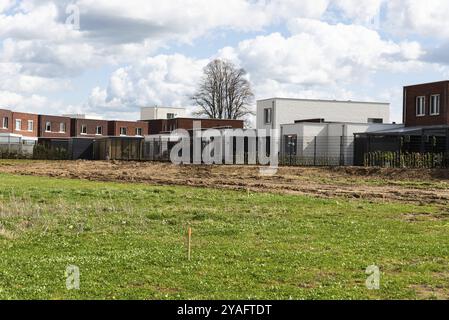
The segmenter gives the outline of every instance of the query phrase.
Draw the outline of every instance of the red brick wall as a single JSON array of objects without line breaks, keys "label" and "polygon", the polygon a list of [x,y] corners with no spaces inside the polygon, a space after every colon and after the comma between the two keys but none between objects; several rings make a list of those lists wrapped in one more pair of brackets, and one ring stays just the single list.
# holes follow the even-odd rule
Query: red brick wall
[{"label": "red brick wall", "polygon": [[[82,119],[71,119],[71,136],[74,137],[98,137],[98,135],[96,135],[96,130],[97,126],[101,126],[102,128],[102,136],[107,136],[108,134],[108,121],[104,120]],[[87,126],[87,134],[81,134],[81,130],[83,124]]]},{"label": "red brick wall", "polygon": [[[12,133],[17,134],[28,137],[38,137],[38,115],[36,114],[13,112],[13,116],[12,114],[13,119],[11,125],[13,130]],[[21,121],[21,126],[20,130],[16,130],[16,120],[17,120],[20,119]],[[33,129],[32,131],[28,131],[28,121],[33,121]]]},{"label": "red brick wall", "polygon": [[[39,133],[39,137],[46,138],[69,138],[71,134],[71,119],[67,117],[53,116],[43,115],[39,115],[39,127],[38,129]],[[51,123],[51,132],[46,132],[46,125],[47,121]],[[66,128],[65,132],[60,132],[60,124],[64,122]]]},{"label": "red brick wall", "polygon": [[[2,109],[0,109],[0,133],[12,133],[13,124],[12,123],[12,112],[8,110]],[[3,120],[4,118],[8,118],[8,128],[3,128]]]},{"label": "red brick wall", "polygon": [[147,122],[139,121],[109,121],[108,124],[108,135],[111,136],[120,136],[120,128],[126,128],[127,132],[127,136],[136,136],[136,129],[141,127],[142,131],[142,136],[148,135],[149,129],[148,131],[149,126]]},{"label": "red brick wall", "polygon": [[[404,122],[406,126],[417,126],[440,125],[449,125],[449,81],[445,81],[443,82],[438,82],[404,87]],[[430,97],[435,94],[440,94],[440,115],[435,116],[430,114]],[[425,96],[425,109],[426,113],[425,116],[416,116],[416,101],[418,96]]]}]

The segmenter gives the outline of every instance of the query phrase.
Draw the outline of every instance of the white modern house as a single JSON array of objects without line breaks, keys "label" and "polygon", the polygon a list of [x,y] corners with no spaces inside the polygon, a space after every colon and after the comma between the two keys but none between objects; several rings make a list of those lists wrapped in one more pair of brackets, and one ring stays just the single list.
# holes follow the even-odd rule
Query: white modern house
[{"label": "white modern house", "polygon": [[299,120],[315,120],[319,119],[324,122],[366,123],[388,123],[390,120],[390,103],[325,100],[292,99],[286,98],[272,98],[269,99],[257,101],[257,129],[280,129],[281,125],[294,123]]},{"label": "white modern house", "polygon": [[281,154],[287,157],[291,156],[301,160],[303,164],[312,165],[353,165],[354,155],[354,142],[356,133],[365,133],[391,129],[403,128],[403,125],[389,124],[365,123],[325,122],[296,122],[298,123],[281,125],[281,138],[282,136]]},{"label": "white modern house", "polygon": [[160,107],[154,106],[156,107],[145,107],[141,108],[141,120],[145,121],[146,120],[159,120],[179,118],[186,117],[187,113],[185,108],[165,107]]},{"label": "white modern house", "polygon": [[257,129],[278,129],[280,137],[280,155],[290,161],[296,161],[296,164],[313,165],[352,165],[354,157],[354,134],[399,128],[404,125],[390,124],[390,103],[350,101],[320,100],[277,98],[257,101]]}]

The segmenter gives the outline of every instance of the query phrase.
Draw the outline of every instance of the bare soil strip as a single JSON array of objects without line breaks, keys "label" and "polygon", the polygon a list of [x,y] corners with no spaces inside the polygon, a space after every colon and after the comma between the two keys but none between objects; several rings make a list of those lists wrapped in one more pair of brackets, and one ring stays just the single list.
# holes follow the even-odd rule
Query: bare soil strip
[{"label": "bare soil strip", "polygon": [[259,168],[254,166],[176,166],[168,163],[132,162],[46,161],[18,161],[2,160],[0,164],[0,173],[82,179],[97,181],[138,182],[156,185],[173,185],[207,187],[258,192],[286,193],[327,198],[341,197],[382,201],[395,201],[424,204],[438,204],[445,205],[449,204],[449,170],[424,170],[390,169],[348,167],[342,168],[322,168],[282,167],[275,176],[267,177],[259,175]]}]

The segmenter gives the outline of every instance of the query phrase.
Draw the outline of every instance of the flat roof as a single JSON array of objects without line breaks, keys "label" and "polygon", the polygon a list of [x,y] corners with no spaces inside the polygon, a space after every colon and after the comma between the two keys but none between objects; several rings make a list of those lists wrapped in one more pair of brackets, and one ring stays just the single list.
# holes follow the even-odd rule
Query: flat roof
[{"label": "flat roof", "polygon": [[442,80],[444,81],[439,81],[433,82],[423,83],[411,85],[404,86],[404,88],[414,87],[419,86],[427,85],[438,84],[449,83],[449,80]]},{"label": "flat roof", "polygon": [[386,105],[390,105],[390,103],[388,102],[375,102],[363,101],[343,100],[336,100],[316,99],[311,99],[291,98],[283,98],[276,97],[272,98],[259,100],[256,101],[259,102],[275,100],[279,100],[296,101],[315,102],[336,103],[343,103],[362,104],[371,104]]},{"label": "flat roof", "polygon": [[397,135],[419,133],[427,131],[438,130],[448,130],[449,126],[447,125],[436,125],[434,126],[423,126],[409,127],[405,127],[393,129],[389,129],[370,132],[365,133],[363,134],[370,135]]}]

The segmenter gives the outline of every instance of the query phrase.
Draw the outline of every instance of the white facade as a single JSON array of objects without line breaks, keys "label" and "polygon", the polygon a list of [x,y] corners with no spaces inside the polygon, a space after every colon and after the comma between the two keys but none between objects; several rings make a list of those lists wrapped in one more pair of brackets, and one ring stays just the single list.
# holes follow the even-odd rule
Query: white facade
[{"label": "white facade", "polygon": [[334,122],[359,123],[366,124],[375,120],[384,123],[390,123],[390,103],[343,101],[316,100],[296,99],[273,98],[271,99],[257,101],[257,129],[280,129],[281,125],[294,123],[299,120],[322,119],[326,122]]},{"label": "white facade", "polygon": [[281,125],[281,154],[286,155],[292,154],[299,158],[306,159],[310,159],[310,164],[322,162],[326,162],[333,165],[353,165],[354,151],[354,134],[359,133],[363,133],[391,129],[402,128],[404,125],[386,124],[366,124],[344,123],[318,123],[305,122],[301,123]]},{"label": "white facade", "polygon": [[184,108],[160,107],[144,107],[142,108],[141,109],[141,119],[139,120],[155,120],[175,118],[181,118],[187,116],[186,109]]}]

